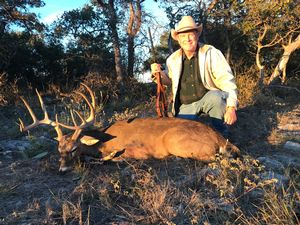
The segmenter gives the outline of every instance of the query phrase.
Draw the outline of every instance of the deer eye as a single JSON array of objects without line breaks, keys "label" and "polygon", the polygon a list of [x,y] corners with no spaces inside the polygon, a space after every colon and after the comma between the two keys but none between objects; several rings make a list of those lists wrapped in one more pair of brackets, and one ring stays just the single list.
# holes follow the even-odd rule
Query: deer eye
[{"label": "deer eye", "polygon": [[77,146],[73,146],[73,147],[70,152],[72,156],[74,156],[76,151],[77,151]]}]

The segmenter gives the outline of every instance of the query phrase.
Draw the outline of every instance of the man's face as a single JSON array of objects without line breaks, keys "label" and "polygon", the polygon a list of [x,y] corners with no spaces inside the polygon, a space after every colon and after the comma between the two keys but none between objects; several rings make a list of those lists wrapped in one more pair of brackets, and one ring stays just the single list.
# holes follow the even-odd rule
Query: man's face
[{"label": "man's face", "polygon": [[197,47],[198,39],[199,37],[197,32],[193,30],[191,31],[189,31],[181,33],[178,34],[178,42],[182,49],[186,52],[195,52]]}]

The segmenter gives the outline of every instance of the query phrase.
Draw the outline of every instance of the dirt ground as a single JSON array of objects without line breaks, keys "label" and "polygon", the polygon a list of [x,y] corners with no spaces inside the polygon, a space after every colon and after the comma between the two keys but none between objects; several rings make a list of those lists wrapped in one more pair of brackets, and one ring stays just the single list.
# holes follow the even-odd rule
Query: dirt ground
[{"label": "dirt ground", "polygon": [[[126,174],[126,169],[129,164],[109,163],[101,165],[86,165],[84,169],[80,168],[73,172],[62,174],[58,173],[58,153],[55,151],[40,159],[23,159],[13,154],[9,157],[3,153],[6,149],[0,149],[0,193],[0,224],[87,224],[121,224],[124,219],[121,216],[112,223],[110,211],[95,203],[93,205],[93,199],[89,199],[89,203],[79,201],[78,205],[73,200],[75,195],[79,199],[86,195],[84,184],[90,184],[100,179],[108,179],[121,171]],[[239,122],[231,129],[231,140],[242,150],[243,154],[248,155],[255,158],[265,156],[271,156],[281,151],[283,145],[289,140],[295,141],[299,143],[300,94],[296,91],[292,90],[285,90],[283,95],[281,89],[280,96],[276,94],[276,90],[273,90],[275,94],[275,101],[271,104],[263,99],[255,105],[238,110]],[[168,160],[139,163],[137,164],[147,166],[154,168],[161,173],[160,179],[165,176],[173,176],[184,175],[185,169],[181,169],[176,172],[176,165],[181,164],[185,168],[185,164],[190,164],[191,160],[185,160],[172,159]],[[80,211],[76,221],[64,221],[67,217],[71,218],[73,216],[67,215],[68,210],[62,208],[65,207],[79,210],[87,205],[91,206],[86,213],[92,220],[80,219]],[[14,111],[8,112],[6,108],[1,110],[1,123],[16,126],[15,123],[16,116]],[[22,135],[10,137],[4,135],[0,135],[2,141],[21,138]],[[97,216],[88,213],[91,212],[98,212]],[[197,167],[202,165],[197,162],[193,162]],[[298,155],[294,155],[290,157],[300,157],[300,150]],[[290,128],[284,127],[287,124],[291,124]],[[116,190],[119,183],[114,183]],[[61,198],[66,204],[62,204]],[[97,186],[102,184],[98,181]],[[106,191],[104,186],[102,192]],[[106,201],[105,196],[102,201]],[[69,209],[69,214],[73,211]]]}]

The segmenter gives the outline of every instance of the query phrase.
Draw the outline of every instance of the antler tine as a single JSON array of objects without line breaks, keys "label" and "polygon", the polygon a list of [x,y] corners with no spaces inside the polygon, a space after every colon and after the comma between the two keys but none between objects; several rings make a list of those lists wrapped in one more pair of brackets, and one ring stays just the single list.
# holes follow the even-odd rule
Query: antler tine
[{"label": "antler tine", "polygon": [[19,125],[20,129],[21,132],[25,131],[25,128],[24,123],[19,117],[18,119],[20,123]]},{"label": "antler tine", "polygon": [[44,114],[44,120],[47,122],[49,122],[49,124],[53,122],[53,121],[50,120],[48,115],[48,111],[47,113],[46,107],[40,94],[36,88],[35,90],[39,99],[40,104],[43,112]]},{"label": "antler tine", "polygon": [[[78,94],[82,96],[88,105],[90,109],[90,115],[86,121],[84,121],[88,124],[93,124],[95,119],[95,108],[92,104],[94,103],[91,104],[87,97],[82,93],[80,92],[75,92]],[[84,124],[79,125],[81,126]]]},{"label": "antler tine", "polygon": [[31,125],[25,127],[24,122],[20,119],[19,118],[20,124],[20,128],[21,132],[26,131],[38,125],[38,121],[32,109],[26,100],[21,96],[22,97],[20,97],[30,114],[32,118],[33,122]]},{"label": "antler tine", "polygon": [[[73,123],[75,126],[75,127],[79,127],[78,126],[75,119],[73,112],[73,110],[70,111],[70,112]],[[77,114],[78,114],[76,111],[74,112]]]},{"label": "antler tine", "polygon": [[59,126],[58,116],[56,113],[55,117],[56,121],[55,131],[56,130],[58,136],[57,137],[58,141],[59,140],[63,137],[63,135],[62,131]]},{"label": "antler tine", "polygon": [[85,120],[81,114],[75,110],[74,110],[78,117],[81,119],[82,123],[78,126],[75,121],[73,114],[71,110],[71,115],[74,125],[75,126],[71,126],[60,123],[61,126],[68,129],[72,130],[76,130],[85,128],[90,126],[94,124],[95,118],[95,97],[93,91],[86,85],[82,83],[81,83],[88,91],[90,94],[92,102],[89,101],[87,97],[83,93],[75,91],[75,93],[80,95],[86,102],[88,105],[90,109],[90,116]]},{"label": "antler tine", "polygon": [[[80,126],[78,126],[74,117],[73,110],[70,111],[71,116],[74,126],[68,125],[61,123],[58,124],[65,128],[67,129],[74,130],[80,129]],[[77,115],[79,115],[79,113],[74,110]],[[78,117],[82,118],[81,115]],[[83,118],[82,121],[84,121]]]},{"label": "antler tine", "polygon": [[74,110],[74,111],[81,120],[82,122],[80,126],[84,126],[86,123],[86,122],[83,117],[78,111]]},{"label": "antler tine", "polygon": [[88,91],[91,97],[92,101],[92,105],[95,110],[96,106],[95,96],[93,92],[86,84],[82,83],[80,84],[83,85]]},{"label": "antler tine", "polygon": [[44,119],[42,120],[38,120],[35,114],[27,101],[22,97],[20,97],[30,114],[32,118],[33,122],[33,123],[27,126],[25,126],[23,121],[20,119],[19,118],[20,124],[20,130],[22,131],[26,131],[37,126],[41,124],[51,125],[52,126],[56,126],[56,124],[54,121],[50,120],[44,103],[42,98],[37,89],[36,88],[36,92],[38,96],[40,104],[44,114]]},{"label": "antler tine", "polygon": [[[93,92],[86,84],[82,83],[80,84],[83,85],[88,91],[90,95],[92,102],[91,104],[90,102],[84,94],[80,93],[79,93],[85,100],[89,106],[90,108],[90,114],[89,118],[85,121],[85,125],[83,122],[81,126],[85,127],[93,125],[95,121],[95,111],[96,105],[95,96]],[[82,120],[84,121],[83,118]]]},{"label": "antler tine", "polygon": [[[76,141],[79,136],[82,130],[81,126],[78,126],[74,117],[73,110],[70,111],[71,116],[74,126],[70,126],[62,124],[61,125],[66,128],[68,129],[75,130],[75,131],[72,136],[71,139]],[[82,123],[81,125],[86,124],[85,120],[83,118],[76,110],[74,110],[78,117],[81,119]]]}]

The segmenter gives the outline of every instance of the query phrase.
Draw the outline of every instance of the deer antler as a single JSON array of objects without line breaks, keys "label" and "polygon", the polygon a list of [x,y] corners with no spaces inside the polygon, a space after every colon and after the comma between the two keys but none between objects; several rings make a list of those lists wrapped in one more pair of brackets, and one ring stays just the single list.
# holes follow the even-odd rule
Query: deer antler
[{"label": "deer antler", "polygon": [[46,124],[44,125],[49,125],[54,127],[57,133],[58,137],[58,139],[62,138],[63,134],[59,126],[57,115],[56,116],[56,121],[54,121],[50,120],[44,103],[42,98],[40,94],[36,88],[36,92],[38,96],[41,107],[44,113],[44,119],[42,120],[38,120],[29,104],[28,103],[23,97],[20,97],[30,114],[33,120],[33,123],[27,126],[25,126],[23,121],[19,118],[20,124],[20,131],[23,132],[33,128],[39,125]]},{"label": "deer antler", "polygon": [[89,101],[87,97],[83,93],[79,92],[74,92],[76,93],[83,97],[84,101],[85,100],[88,105],[90,109],[90,116],[85,120],[82,115],[78,112],[74,110],[74,111],[81,120],[83,122],[78,126],[76,122],[72,111],[71,110],[71,115],[74,126],[71,126],[63,124],[59,122],[59,126],[60,125],[65,128],[72,130],[81,130],[94,124],[95,120],[95,106],[96,108],[95,97],[93,91],[86,85],[82,83],[81,83],[88,91],[91,97],[92,102]]},{"label": "deer antler", "polygon": [[81,120],[83,122],[78,126],[76,122],[72,111],[71,110],[71,115],[74,126],[71,126],[63,124],[58,121],[58,117],[56,114],[56,120],[52,121],[49,117],[44,103],[42,98],[38,91],[36,89],[36,92],[38,96],[41,107],[44,113],[44,119],[42,120],[38,120],[35,114],[30,106],[26,100],[22,97],[21,98],[23,102],[30,114],[33,120],[33,123],[27,126],[25,126],[23,121],[19,118],[20,124],[20,128],[21,132],[23,132],[43,124],[52,126],[54,127],[56,131],[58,136],[58,140],[62,138],[63,134],[61,128],[60,130],[60,126],[71,130],[75,130],[74,134],[73,134],[71,139],[76,140],[80,134],[83,128],[89,127],[90,126],[94,124],[95,120],[95,109],[96,105],[95,101],[95,97],[92,90],[87,86],[85,84],[81,83],[88,91],[90,93],[91,99],[91,103],[88,99],[84,94],[80,92],[75,92],[78,94],[82,96],[87,103],[90,109],[90,116],[85,120],[81,115],[79,112],[75,111],[75,112]]}]

